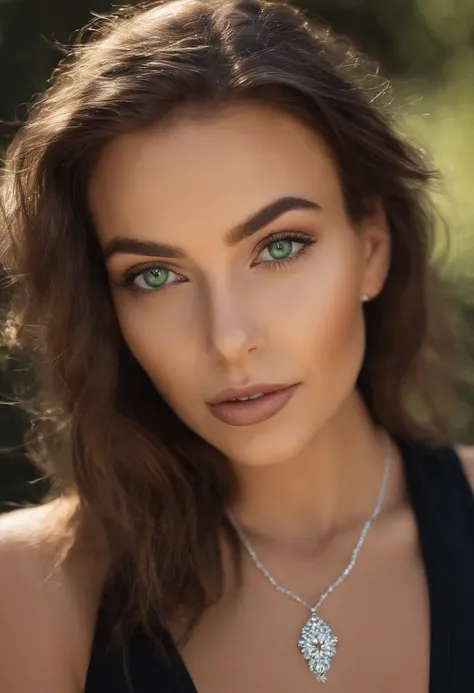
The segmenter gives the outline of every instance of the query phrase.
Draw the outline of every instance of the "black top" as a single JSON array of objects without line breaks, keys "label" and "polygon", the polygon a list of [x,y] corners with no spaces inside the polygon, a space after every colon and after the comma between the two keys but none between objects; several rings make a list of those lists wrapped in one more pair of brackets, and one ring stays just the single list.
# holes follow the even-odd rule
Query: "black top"
[{"label": "black top", "polygon": [[[474,615],[474,497],[458,457],[452,448],[444,447],[428,450],[406,442],[399,442],[409,492],[416,517],[429,590],[431,635],[430,678],[429,693],[468,693],[474,691],[474,639],[473,635]],[[171,655],[170,663],[159,657],[151,641],[142,633],[136,633],[122,648],[105,648],[99,617],[88,673],[85,693],[133,693],[198,693],[184,664],[169,638],[165,635]]]}]

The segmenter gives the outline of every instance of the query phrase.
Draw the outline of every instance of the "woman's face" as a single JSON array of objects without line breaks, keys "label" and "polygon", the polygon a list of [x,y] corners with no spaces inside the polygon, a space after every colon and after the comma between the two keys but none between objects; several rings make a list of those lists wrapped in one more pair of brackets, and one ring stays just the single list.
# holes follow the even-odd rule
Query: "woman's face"
[{"label": "woman's face", "polygon": [[[188,426],[232,460],[248,465],[262,465],[287,460],[303,452],[317,434],[355,395],[355,385],[364,353],[364,325],[361,295],[375,296],[381,289],[388,268],[389,238],[381,206],[355,230],[346,216],[337,172],[322,139],[290,116],[260,105],[237,105],[209,118],[183,119],[165,127],[117,138],[105,148],[90,181],[89,202],[108,271],[118,318],[125,341],[164,399]],[[265,395],[248,402],[210,403],[258,393]]]}]

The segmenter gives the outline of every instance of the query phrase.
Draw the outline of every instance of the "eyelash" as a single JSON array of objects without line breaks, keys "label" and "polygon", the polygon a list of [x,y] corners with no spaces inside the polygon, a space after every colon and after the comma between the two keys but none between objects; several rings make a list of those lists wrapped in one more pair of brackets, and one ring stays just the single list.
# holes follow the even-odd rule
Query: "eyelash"
[{"label": "eyelash", "polygon": [[[287,268],[290,264],[303,255],[307,253],[310,247],[317,243],[316,239],[300,232],[290,231],[271,232],[258,246],[254,251],[258,255],[270,245],[281,240],[288,241],[294,241],[303,245],[290,257],[282,260],[264,261],[252,265],[255,266],[263,266],[268,269],[272,269],[281,270]],[[127,270],[122,280],[117,282],[117,286],[124,288],[130,292],[136,297],[140,298],[160,292],[166,291],[176,284],[183,283],[187,281],[182,277],[172,283],[166,284],[159,288],[147,290],[135,287],[134,283],[137,277],[149,270],[156,269],[162,269],[174,272],[174,268],[165,262],[159,262],[154,261]],[[179,278],[181,276],[176,273]]]}]

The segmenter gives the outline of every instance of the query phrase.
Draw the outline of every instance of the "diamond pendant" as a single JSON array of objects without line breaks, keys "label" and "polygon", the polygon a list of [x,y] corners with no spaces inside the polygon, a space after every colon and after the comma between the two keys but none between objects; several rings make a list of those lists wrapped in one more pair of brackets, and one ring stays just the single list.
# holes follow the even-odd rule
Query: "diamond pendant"
[{"label": "diamond pendant", "polygon": [[338,642],[338,637],[334,635],[326,622],[317,616],[313,611],[312,615],[302,629],[298,645],[304,658],[307,660],[310,671],[316,675],[317,679],[323,683],[327,681],[327,672],[329,671],[333,658],[336,653],[336,645]]}]

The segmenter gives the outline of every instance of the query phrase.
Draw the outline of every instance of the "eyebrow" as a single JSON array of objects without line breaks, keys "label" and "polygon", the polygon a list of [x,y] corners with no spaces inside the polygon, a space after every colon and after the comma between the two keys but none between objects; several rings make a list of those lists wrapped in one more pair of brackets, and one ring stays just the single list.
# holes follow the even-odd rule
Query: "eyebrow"
[{"label": "eyebrow", "polygon": [[[225,242],[228,246],[233,246],[252,235],[278,218],[289,211],[300,209],[314,209],[321,210],[321,206],[314,201],[304,198],[287,196],[277,199],[253,214],[243,222],[226,233]],[[129,237],[121,236],[116,236],[107,243],[103,251],[105,260],[116,254],[132,254],[150,256],[156,256],[168,258],[184,258],[186,254],[181,248],[173,245],[151,241],[144,241]]]}]

